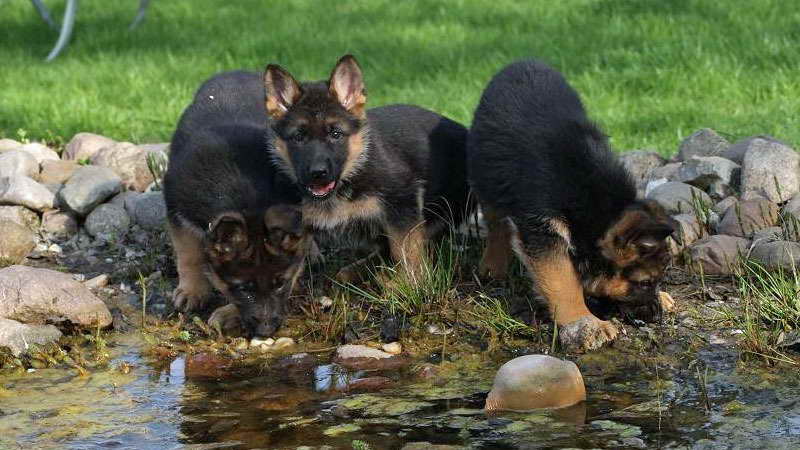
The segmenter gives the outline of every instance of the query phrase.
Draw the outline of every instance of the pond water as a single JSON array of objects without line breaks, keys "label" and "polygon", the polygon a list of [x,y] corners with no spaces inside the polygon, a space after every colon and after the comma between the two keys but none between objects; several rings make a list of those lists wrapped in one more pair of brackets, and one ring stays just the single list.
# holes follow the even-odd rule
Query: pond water
[{"label": "pond water", "polygon": [[[795,372],[741,369],[736,354],[724,346],[709,346],[696,353],[677,351],[653,365],[614,349],[605,350],[577,359],[587,383],[588,402],[565,410],[488,416],[481,411],[496,368],[515,354],[496,355],[492,359],[476,354],[458,357],[444,365],[440,376],[422,380],[411,368],[385,372],[348,372],[330,363],[326,354],[285,357],[242,370],[229,369],[224,360],[204,359],[203,354],[156,361],[142,356],[144,345],[136,333],[116,336],[110,344],[113,360],[109,366],[82,376],[63,369],[46,369],[0,377],[0,448],[43,448],[231,449],[363,448],[382,449],[423,448],[444,444],[467,448],[800,448],[800,384]],[[391,387],[374,392],[340,392],[343,387],[360,378],[373,378],[379,375],[390,379]]]}]

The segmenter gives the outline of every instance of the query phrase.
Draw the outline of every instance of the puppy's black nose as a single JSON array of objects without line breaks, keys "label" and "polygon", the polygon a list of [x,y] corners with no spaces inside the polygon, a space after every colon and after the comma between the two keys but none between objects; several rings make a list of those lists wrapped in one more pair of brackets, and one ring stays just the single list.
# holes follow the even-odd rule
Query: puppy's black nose
[{"label": "puppy's black nose", "polygon": [[313,181],[327,181],[329,173],[328,169],[325,167],[316,167],[312,168],[310,174]]}]

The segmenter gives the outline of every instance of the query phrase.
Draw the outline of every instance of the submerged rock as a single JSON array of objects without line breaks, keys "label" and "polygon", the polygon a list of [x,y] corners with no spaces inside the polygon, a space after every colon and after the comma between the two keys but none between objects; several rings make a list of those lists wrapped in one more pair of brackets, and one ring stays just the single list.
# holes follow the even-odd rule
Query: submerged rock
[{"label": "submerged rock", "polygon": [[524,411],[542,408],[559,408],[573,405],[586,400],[586,392],[582,376],[576,365],[572,362],[545,355],[526,355],[507,362],[497,371],[492,389],[487,397],[485,407],[486,411]]},{"label": "submerged rock", "polygon": [[348,344],[339,347],[334,358],[334,362],[350,369],[363,370],[373,370],[394,369],[410,364],[409,359],[403,356],[395,355],[373,348],[363,345],[356,345]]},{"label": "submerged rock", "polygon": [[26,325],[14,320],[0,318],[0,347],[7,347],[15,357],[27,352],[32,344],[41,345],[56,341],[63,335],[57,328],[52,325]]}]

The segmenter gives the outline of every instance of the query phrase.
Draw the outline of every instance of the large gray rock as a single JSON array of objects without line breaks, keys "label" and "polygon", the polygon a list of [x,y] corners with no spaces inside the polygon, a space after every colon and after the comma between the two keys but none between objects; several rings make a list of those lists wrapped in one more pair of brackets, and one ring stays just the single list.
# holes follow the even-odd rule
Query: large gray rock
[{"label": "large gray rock", "polygon": [[109,138],[99,135],[91,133],[77,133],[66,145],[63,155],[63,159],[67,160],[86,161],[90,160],[96,152],[105,147],[113,145],[115,141]]},{"label": "large gray rock", "polygon": [[121,142],[102,149],[92,157],[92,164],[110,168],[122,178],[123,186],[127,189],[131,189],[136,191],[143,192],[154,180],[147,164],[147,155],[152,152],[161,152],[157,149],[153,149],[143,148],[127,142]]},{"label": "large gray rock", "polygon": [[32,345],[44,345],[58,340],[63,335],[54,325],[26,325],[14,320],[0,318],[0,347],[8,348],[14,356],[19,356],[28,352]]},{"label": "large gray rock", "polygon": [[558,408],[570,406],[586,400],[586,391],[582,376],[577,366],[573,362],[545,355],[525,355],[511,360],[502,365],[495,376],[492,388],[486,399],[485,407],[486,411],[526,411],[543,408]]},{"label": "large gray rock", "polygon": [[765,265],[766,267],[774,269],[778,268],[791,271],[800,268],[800,243],[787,241],[764,241],[760,242],[755,242],[750,257],[755,260]]},{"label": "large gray rock", "polygon": [[751,147],[762,146],[767,146],[774,144],[790,147],[788,144],[771,136],[765,135],[758,135],[742,139],[729,147],[720,155],[741,165],[744,160],[744,156]]},{"label": "large gray rock", "polygon": [[166,206],[162,192],[150,192],[139,195],[131,202],[133,211],[132,215],[135,223],[146,229],[153,230],[160,229],[164,227],[166,220]]},{"label": "large gray rock", "polygon": [[77,169],[61,191],[59,195],[60,199],[60,205],[72,211],[81,216],[85,216],[106,199],[119,192],[122,186],[121,179],[110,168],[93,166],[84,166]]},{"label": "large gray rock", "polygon": [[75,161],[63,160],[46,160],[41,163],[41,171],[39,175],[39,181],[43,184],[65,184],[79,166]]},{"label": "large gray rock", "polygon": [[707,232],[704,225],[699,222],[696,215],[684,213],[673,216],[673,218],[677,223],[677,228],[673,234],[676,236],[676,240],[680,247],[685,247],[700,239],[707,236]]},{"label": "large gray rock", "polygon": [[54,241],[59,242],[67,241],[78,233],[79,228],[77,219],[74,214],[67,212],[57,210],[54,210],[43,213],[41,230],[47,238]]},{"label": "large gray rock", "polygon": [[48,160],[53,160],[57,161],[60,160],[58,153],[45,145],[37,142],[24,144],[20,149],[20,150],[28,153],[34,157],[39,165]]},{"label": "large gray rock", "polygon": [[710,197],[703,191],[693,186],[684,183],[676,182],[667,182],[656,187],[647,194],[647,198],[651,199],[657,202],[670,214],[686,213],[695,213],[694,203],[701,203],[710,207],[713,203]]},{"label": "large gray rock", "polygon": [[11,264],[20,264],[35,246],[35,234],[27,227],[19,224],[10,220],[0,219],[0,251],[0,266]]},{"label": "large gray rock", "polygon": [[0,153],[1,153],[21,147],[24,144],[12,139],[4,138],[0,140]]},{"label": "large gray rock", "polygon": [[662,166],[666,163],[666,160],[657,153],[653,151],[645,150],[635,150],[623,153],[619,155],[619,159],[631,175],[638,186],[644,186],[651,178],[651,171]]},{"label": "large gray rock", "polygon": [[19,176],[0,178],[0,205],[20,205],[36,211],[41,211],[52,209],[55,203],[55,195],[44,186],[29,177],[17,175]]},{"label": "large gray rock", "polygon": [[51,270],[15,265],[0,270],[0,317],[12,319],[25,323],[56,323],[67,321],[77,325],[88,327],[104,327],[110,325],[112,320],[111,315],[106,305],[81,283],[73,279],[72,275]]},{"label": "large gray rock", "polygon": [[724,138],[719,135],[712,129],[705,128],[697,131],[683,140],[679,148],[678,158],[684,162],[694,156],[717,156],[729,147],[729,142]]},{"label": "large gray rock", "polygon": [[723,198],[733,194],[735,189],[738,188],[740,176],[740,166],[732,161],[716,156],[703,157],[693,156],[681,165],[678,175],[678,181],[693,185],[705,191],[715,198]]},{"label": "large gray rock", "polygon": [[39,225],[39,219],[37,214],[33,211],[22,206],[0,206],[0,220],[9,220],[32,230],[36,230]]},{"label": "large gray rock", "polygon": [[791,148],[778,142],[755,139],[747,149],[742,163],[741,184],[741,189],[743,196],[753,195],[760,195],[774,202],[779,203],[790,199],[800,191],[800,156]]},{"label": "large gray rock", "polygon": [[108,240],[122,237],[127,233],[130,227],[130,219],[124,208],[111,204],[108,203],[97,206],[87,217],[84,224],[85,229],[92,237]]},{"label": "large gray rock", "polygon": [[742,201],[727,210],[717,228],[717,232],[721,234],[744,237],[749,236],[758,231],[775,225],[778,219],[778,208],[776,204],[765,199],[757,198],[755,199]]},{"label": "large gray rock", "polygon": [[701,266],[704,274],[713,275],[726,275],[731,273],[739,262],[741,257],[746,257],[750,241],[739,237],[723,235],[716,235],[696,241],[689,247],[691,260],[693,264]]},{"label": "large gray rock", "polygon": [[15,149],[4,152],[0,154],[0,177],[23,176],[34,178],[38,176],[39,172],[39,164],[33,155],[20,149]]}]

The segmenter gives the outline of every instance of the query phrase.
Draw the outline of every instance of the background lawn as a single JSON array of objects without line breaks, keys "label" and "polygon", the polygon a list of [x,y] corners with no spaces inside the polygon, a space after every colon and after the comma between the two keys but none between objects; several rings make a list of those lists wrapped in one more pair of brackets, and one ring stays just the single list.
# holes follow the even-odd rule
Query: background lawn
[{"label": "background lawn", "polygon": [[[325,79],[340,54],[355,53],[365,71],[371,106],[400,102],[420,104],[468,124],[481,91],[491,76],[504,65],[519,58],[537,56],[559,68],[581,93],[593,117],[602,124],[617,149],[652,147],[665,154],[674,152],[681,138],[701,127],[712,127],[732,140],[752,134],[769,134],[800,145],[800,2],[781,0],[535,0],[514,2],[501,0],[422,1],[372,0],[323,1],[301,0],[262,1],[154,0],[144,24],[134,32],[126,31],[138,4],[135,0],[82,0],[72,45],[53,63],[42,62],[58,36],[39,19],[28,0],[0,0],[0,136],[18,137],[18,129],[26,130],[28,138],[67,139],[78,131],[92,131],[117,139],[139,142],[168,140],[177,118],[199,83],[217,71],[238,68],[262,70],[267,62],[278,62],[302,79]],[[45,2],[60,16],[64,2],[51,0]]]}]

